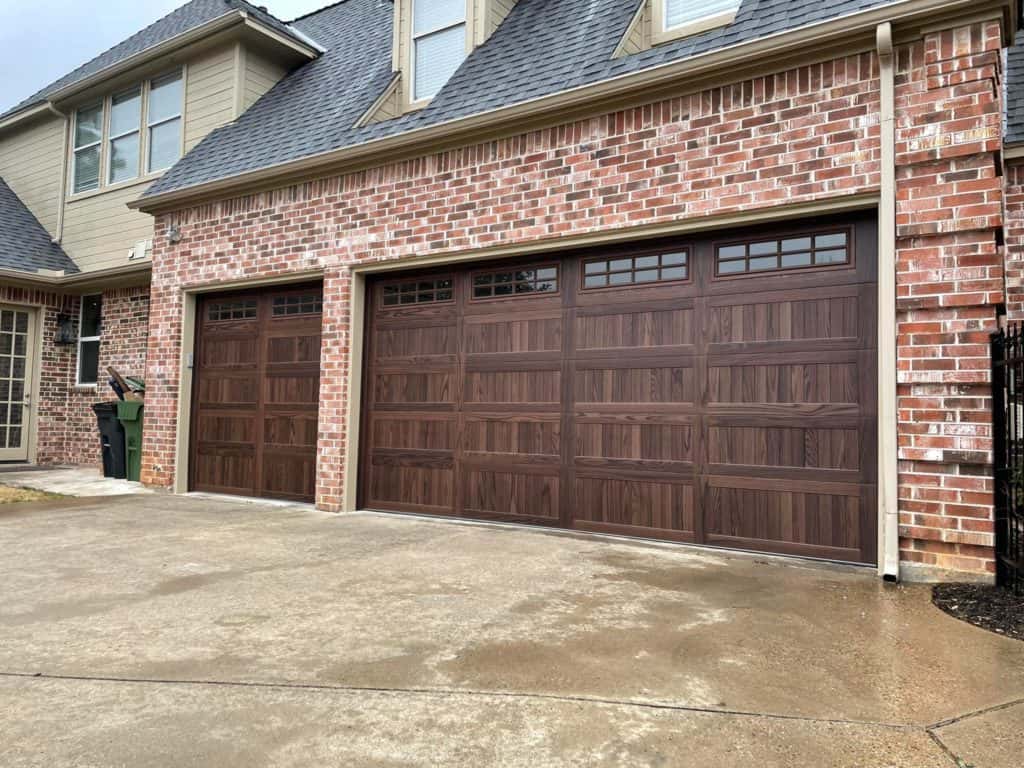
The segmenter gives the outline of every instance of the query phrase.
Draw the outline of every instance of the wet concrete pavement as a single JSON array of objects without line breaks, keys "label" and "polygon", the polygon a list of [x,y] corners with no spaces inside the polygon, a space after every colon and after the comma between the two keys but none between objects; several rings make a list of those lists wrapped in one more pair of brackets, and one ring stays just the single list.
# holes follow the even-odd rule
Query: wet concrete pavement
[{"label": "wet concrete pavement", "polygon": [[548,532],[371,515],[333,516],[310,510],[153,495],[0,507],[0,728],[4,765],[467,765],[950,766],[957,756],[979,768],[1020,765],[1024,711],[1024,645],[956,621],[931,606],[926,586],[885,586],[869,571]]}]

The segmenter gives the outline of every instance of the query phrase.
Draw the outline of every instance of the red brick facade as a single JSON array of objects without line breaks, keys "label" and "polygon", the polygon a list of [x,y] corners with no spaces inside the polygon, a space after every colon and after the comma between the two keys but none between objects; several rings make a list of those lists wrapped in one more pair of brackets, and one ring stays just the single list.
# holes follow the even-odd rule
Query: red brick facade
[{"label": "red brick facade", "polygon": [[[100,461],[99,438],[91,405],[101,400],[111,400],[114,396],[104,382],[94,388],[76,387],[77,344],[55,344],[59,314],[70,315],[77,324],[80,300],[78,296],[0,286],[0,303],[34,306],[42,313],[42,356],[38,362],[39,398],[37,404],[37,462],[41,464],[65,464],[98,465]],[[111,365],[126,373],[143,375],[145,367],[149,297],[148,287],[108,290],[103,292],[103,322],[100,356],[101,380],[107,366]]]},{"label": "red brick facade", "polygon": [[[167,486],[173,481],[183,288],[262,278],[316,267],[325,272],[325,309],[317,503],[333,511],[342,505],[345,475],[351,265],[538,241],[878,191],[880,186],[879,75],[876,56],[863,54],[483,144],[176,212],[158,220],[154,255],[153,306],[147,373],[149,387],[144,482]],[[1002,226],[1002,181],[997,166],[1000,143],[1000,27],[988,22],[934,35],[898,51],[897,97],[899,486],[901,558],[910,564],[991,573],[993,544],[990,423],[986,340],[1003,297],[1003,269],[997,234]],[[183,238],[174,245],[159,235],[173,222]]]}]

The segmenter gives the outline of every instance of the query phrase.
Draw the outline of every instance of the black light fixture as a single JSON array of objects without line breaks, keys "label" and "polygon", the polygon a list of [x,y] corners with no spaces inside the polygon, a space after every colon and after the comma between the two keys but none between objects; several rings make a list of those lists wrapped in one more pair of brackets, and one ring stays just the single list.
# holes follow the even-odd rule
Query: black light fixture
[{"label": "black light fixture", "polygon": [[57,317],[57,328],[53,343],[60,345],[69,345],[75,343],[76,337],[74,319],[72,315],[64,313],[60,313]]}]

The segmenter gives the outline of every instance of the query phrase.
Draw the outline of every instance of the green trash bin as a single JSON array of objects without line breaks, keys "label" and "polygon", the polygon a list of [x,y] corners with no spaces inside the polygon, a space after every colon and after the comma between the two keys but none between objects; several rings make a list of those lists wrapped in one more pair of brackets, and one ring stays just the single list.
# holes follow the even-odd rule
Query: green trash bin
[{"label": "green trash bin", "polygon": [[127,479],[131,481],[139,481],[141,476],[143,420],[143,411],[144,403],[140,401],[121,401],[117,403],[118,409],[118,419],[123,426],[125,434]]}]

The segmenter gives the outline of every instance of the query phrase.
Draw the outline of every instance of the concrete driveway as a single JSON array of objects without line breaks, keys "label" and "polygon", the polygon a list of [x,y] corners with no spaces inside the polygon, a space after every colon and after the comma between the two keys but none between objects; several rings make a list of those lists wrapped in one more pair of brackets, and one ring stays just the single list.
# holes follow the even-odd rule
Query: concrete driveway
[{"label": "concrete driveway", "polygon": [[925,587],[887,587],[863,571],[537,531],[370,515],[332,516],[306,509],[153,495],[0,507],[0,764],[7,766],[410,766],[859,766],[953,766],[957,757],[980,768],[1017,766],[1024,747],[1024,645],[957,622],[932,607]]}]

